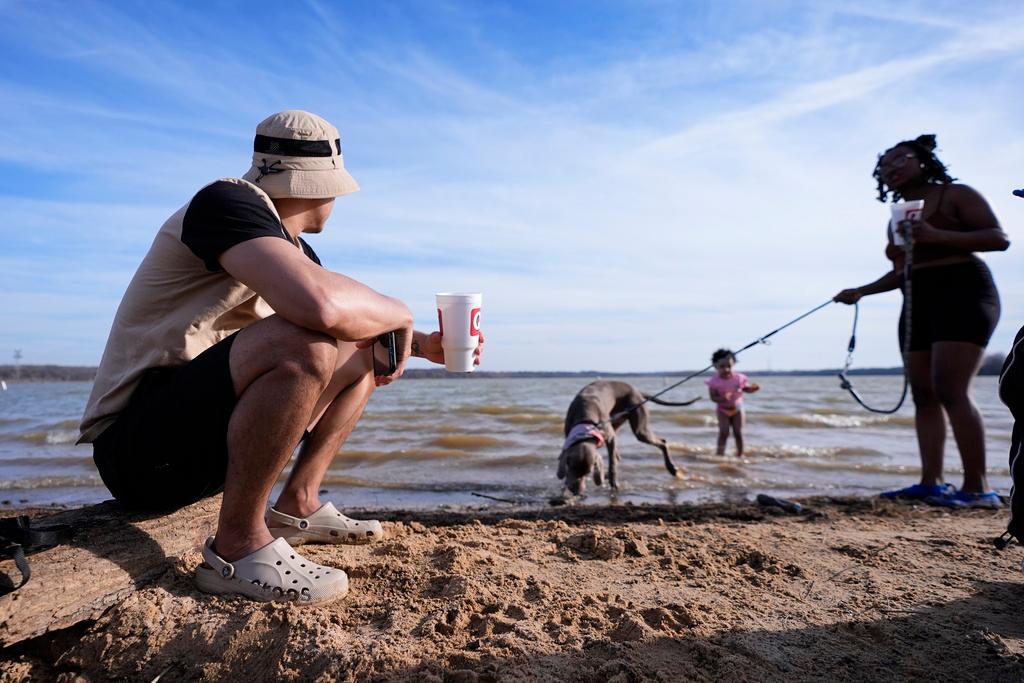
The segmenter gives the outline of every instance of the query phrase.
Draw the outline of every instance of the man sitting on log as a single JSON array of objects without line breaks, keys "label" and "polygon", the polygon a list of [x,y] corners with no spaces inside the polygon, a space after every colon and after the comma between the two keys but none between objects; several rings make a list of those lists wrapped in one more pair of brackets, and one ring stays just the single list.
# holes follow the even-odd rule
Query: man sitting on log
[{"label": "man sitting on log", "polygon": [[[380,522],[350,519],[319,499],[320,484],[333,458],[354,427],[375,387],[400,378],[410,354],[443,364],[440,334],[413,331],[411,311],[404,303],[324,267],[300,234],[322,232],[337,197],[357,191],[358,185],[344,167],[338,130],[321,117],[295,109],[273,114],[258,125],[251,167],[242,179],[226,178],[207,185],[164,223],[131,282],[118,308],[81,426],[81,442],[93,443],[95,462],[105,484],[118,502],[133,509],[171,510],[224,490],[216,534],[206,542],[196,577],[199,588],[212,593],[241,594],[256,600],[288,600],[310,605],[339,598],[347,592],[347,576],[340,569],[316,565],[291,548],[305,542],[369,542],[382,537]],[[394,331],[398,365],[392,374],[374,373],[374,341]],[[267,510],[271,490],[298,445],[298,454],[275,505]]]}]

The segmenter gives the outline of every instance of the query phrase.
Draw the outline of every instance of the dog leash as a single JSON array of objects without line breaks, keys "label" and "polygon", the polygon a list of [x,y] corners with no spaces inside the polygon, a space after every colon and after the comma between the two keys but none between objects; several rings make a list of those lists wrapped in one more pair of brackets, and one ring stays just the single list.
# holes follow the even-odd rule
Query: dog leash
[{"label": "dog leash", "polygon": [[[892,409],[881,409],[870,406],[857,392],[847,374],[853,362],[853,354],[856,344],[856,335],[857,321],[859,314],[859,304],[855,304],[853,328],[848,346],[848,351],[844,367],[838,374],[840,381],[840,388],[847,390],[855,401],[868,411],[881,414],[892,414],[898,411],[903,405],[908,394],[909,382],[906,370],[904,368],[904,383],[900,399]],[[909,312],[908,310],[906,324],[909,328]],[[909,340],[909,329],[905,335]],[[903,365],[906,369],[906,357]],[[904,345],[909,347],[909,341]],[[909,284],[906,289],[909,293]]]},{"label": "dog leash", "polygon": [[[903,277],[904,281],[903,292],[903,317],[904,331],[901,351],[904,369],[903,373],[904,383],[901,397],[895,406],[890,409],[881,409],[870,406],[862,399],[855,389],[847,374],[853,362],[853,355],[856,345],[856,333],[859,314],[859,303],[854,303],[854,315],[852,331],[848,346],[848,352],[844,367],[838,374],[841,388],[847,390],[856,402],[870,412],[881,414],[892,414],[897,412],[903,405],[908,394],[909,384],[909,378],[908,374],[912,327],[912,297],[913,234],[907,230],[904,239],[904,250],[905,256]],[[909,223],[909,221],[904,221],[900,223]]]},{"label": "dog leash", "polygon": [[[772,331],[759,337],[733,353],[734,357],[745,351],[760,344],[769,344],[768,340],[776,334],[831,304],[835,302],[833,298],[811,309]],[[690,380],[706,372],[714,367],[713,363],[700,370],[692,373],[675,383],[655,394],[646,397],[640,402],[623,411],[613,414],[608,421],[613,421],[628,415],[650,400],[657,398]]]},{"label": "dog leash", "polygon": [[13,559],[22,579],[17,585],[0,583],[0,595],[5,595],[25,585],[31,577],[31,571],[25,553],[68,542],[73,537],[73,529],[68,525],[55,525],[43,528],[32,528],[32,522],[28,516],[21,515],[13,518],[0,519],[0,557]]}]

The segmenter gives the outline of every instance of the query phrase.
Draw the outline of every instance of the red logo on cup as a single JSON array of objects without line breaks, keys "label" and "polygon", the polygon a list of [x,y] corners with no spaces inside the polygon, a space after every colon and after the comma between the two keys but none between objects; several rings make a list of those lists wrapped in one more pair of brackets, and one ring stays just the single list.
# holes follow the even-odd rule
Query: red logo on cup
[{"label": "red logo on cup", "polygon": [[478,336],[480,331],[480,322],[481,308],[475,308],[471,310],[470,317],[470,336]]},{"label": "red logo on cup", "polygon": [[438,316],[439,330],[441,335],[443,336],[443,319],[442,312],[440,308],[437,309]]},{"label": "red logo on cup", "polygon": [[911,209],[906,212],[905,220],[915,221],[919,220],[923,212],[923,209]]}]

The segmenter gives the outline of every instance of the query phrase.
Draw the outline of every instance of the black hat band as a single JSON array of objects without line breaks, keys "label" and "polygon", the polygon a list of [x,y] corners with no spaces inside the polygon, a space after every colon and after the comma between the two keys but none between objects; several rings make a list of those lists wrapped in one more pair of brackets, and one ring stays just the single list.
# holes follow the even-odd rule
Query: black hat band
[{"label": "black hat band", "polygon": [[[330,140],[301,140],[273,137],[256,134],[254,142],[254,152],[280,156],[303,157],[331,157],[335,153]],[[340,138],[333,140],[337,155],[341,155]]]}]

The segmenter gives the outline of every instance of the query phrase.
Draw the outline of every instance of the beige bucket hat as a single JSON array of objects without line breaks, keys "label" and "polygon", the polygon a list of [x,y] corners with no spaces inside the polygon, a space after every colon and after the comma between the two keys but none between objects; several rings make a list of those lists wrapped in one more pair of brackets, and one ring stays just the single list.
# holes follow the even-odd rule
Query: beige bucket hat
[{"label": "beige bucket hat", "polygon": [[272,115],[257,125],[251,169],[242,178],[257,185],[273,198],[331,198],[353,193],[359,189],[359,185],[344,167],[338,130],[320,116],[301,110],[287,110]]}]

